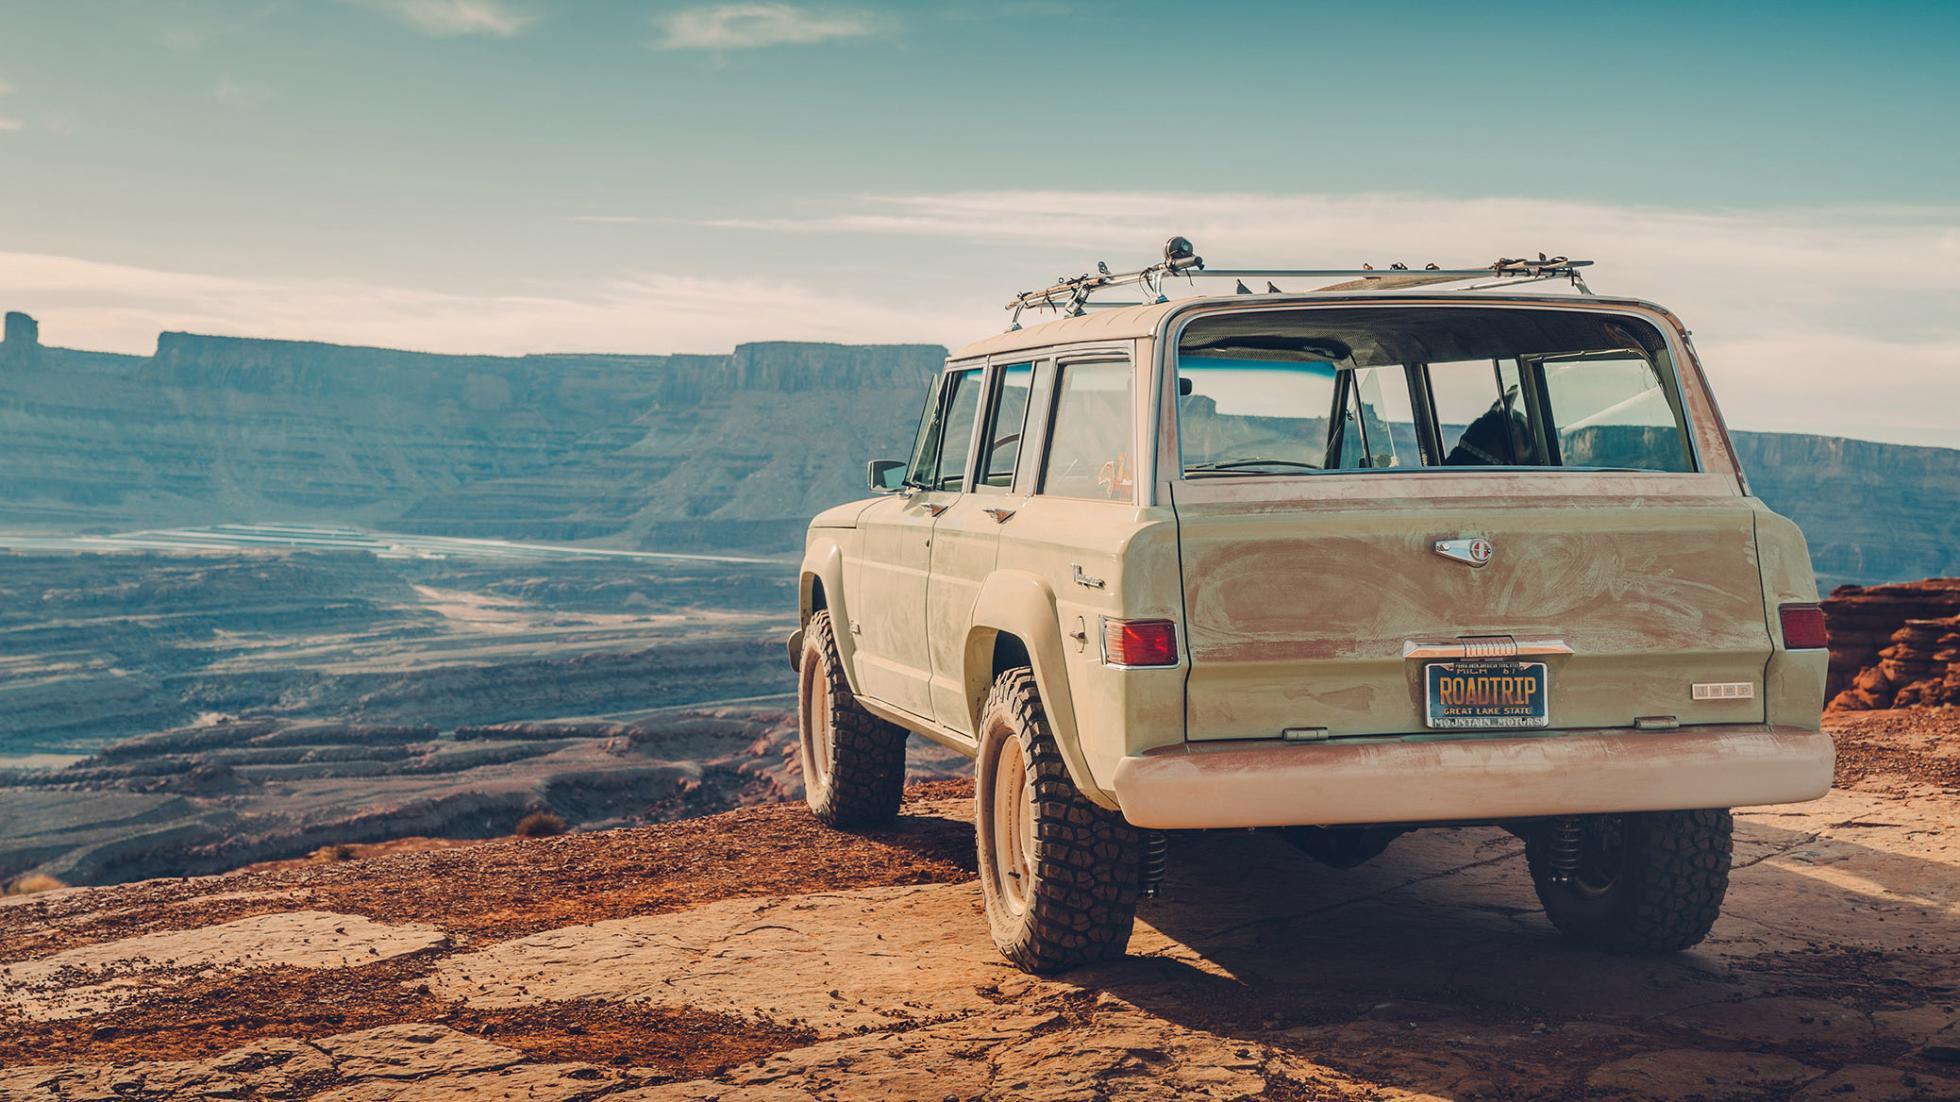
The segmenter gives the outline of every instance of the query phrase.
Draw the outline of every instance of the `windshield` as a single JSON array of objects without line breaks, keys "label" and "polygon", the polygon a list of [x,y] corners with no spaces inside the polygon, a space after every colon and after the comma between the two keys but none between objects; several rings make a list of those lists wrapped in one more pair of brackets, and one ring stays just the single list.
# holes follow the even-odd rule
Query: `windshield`
[{"label": "windshield", "polygon": [[1178,359],[1178,420],[1183,469],[1187,476],[1472,467],[1694,470],[1679,395],[1664,341],[1651,326],[1630,319],[1563,311],[1405,308],[1237,312],[1193,321],[1181,335]]}]

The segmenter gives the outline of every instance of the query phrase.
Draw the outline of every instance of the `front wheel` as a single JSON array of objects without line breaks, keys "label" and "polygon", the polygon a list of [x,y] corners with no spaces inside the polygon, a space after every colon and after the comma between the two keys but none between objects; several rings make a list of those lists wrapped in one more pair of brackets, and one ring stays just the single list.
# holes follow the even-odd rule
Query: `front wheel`
[{"label": "front wheel", "polygon": [[994,941],[1003,955],[1026,972],[1051,973],[1122,955],[1130,935],[1141,884],[1141,837],[1120,815],[1093,804],[1075,787],[1050,730],[1032,671],[1022,667],[1000,675],[981,716],[976,783],[976,835],[985,911]]},{"label": "front wheel", "polygon": [[907,731],[869,713],[856,701],[846,680],[829,611],[816,611],[806,626],[804,647],[799,664],[799,706],[800,750],[806,801],[820,822],[838,828],[864,828],[889,824],[896,816],[902,801]]},{"label": "front wheel", "polygon": [[1603,950],[1632,954],[1657,954],[1685,950],[1704,939],[1718,916],[1726,890],[1732,850],[1732,817],[1726,809],[1706,809],[1560,819],[1544,823],[1527,837],[1526,853],[1535,889],[1549,919],[1566,936]]}]

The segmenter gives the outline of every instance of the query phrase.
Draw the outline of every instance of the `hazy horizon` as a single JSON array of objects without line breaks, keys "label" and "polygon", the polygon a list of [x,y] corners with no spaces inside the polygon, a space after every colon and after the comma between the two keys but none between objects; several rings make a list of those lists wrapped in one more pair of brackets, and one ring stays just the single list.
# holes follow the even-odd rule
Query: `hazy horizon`
[{"label": "hazy horizon", "polygon": [[0,64],[0,305],[35,315],[49,344],[147,354],[162,330],[482,354],[717,351],[754,339],[958,345],[1001,329],[1007,295],[1095,265],[1143,262],[1174,232],[1220,266],[1476,265],[1542,250],[1596,260],[1594,288],[1663,302],[1692,327],[1733,428],[1953,446],[1960,438],[1960,146],[1936,140],[1960,106],[1960,75],[1949,65],[1960,9],[1928,3],[1778,5],[1775,15],[1664,4],[1633,18],[1554,5],[1396,11],[1281,3],[1246,5],[1232,21],[1180,4],[1083,2],[930,7],[889,3],[173,0],[139,6],[82,1],[11,5]]}]

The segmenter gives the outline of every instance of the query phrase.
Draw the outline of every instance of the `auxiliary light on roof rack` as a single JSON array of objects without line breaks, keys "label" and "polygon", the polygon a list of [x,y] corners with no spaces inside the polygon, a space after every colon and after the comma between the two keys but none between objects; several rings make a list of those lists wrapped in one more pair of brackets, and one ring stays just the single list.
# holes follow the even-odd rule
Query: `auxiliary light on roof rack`
[{"label": "auxiliary light on roof rack", "polygon": [[1090,302],[1092,295],[1114,287],[1139,286],[1154,303],[1168,302],[1162,287],[1171,277],[1234,279],[1236,294],[1253,294],[1244,280],[1266,280],[1265,294],[1284,293],[1271,281],[1281,278],[1339,279],[1353,281],[1312,290],[1359,290],[1371,287],[1396,288],[1471,280],[1486,281],[1461,289],[1472,290],[1551,279],[1566,279],[1582,293],[1591,294],[1579,270],[1594,262],[1538,253],[1537,258],[1501,258],[1484,268],[1444,269],[1432,263],[1419,270],[1400,263],[1379,270],[1368,264],[1359,269],[1207,269],[1187,238],[1175,236],[1164,245],[1163,260],[1130,273],[1111,273],[1106,262],[1098,262],[1097,272],[1059,279],[1047,288],[1019,293],[1005,305],[1012,313],[1010,331],[1021,329],[1020,316],[1028,308],[1055,310],[1065,317],[1081,316],[1091,305],[1100,308],[1141,305],[1136,302]]}]

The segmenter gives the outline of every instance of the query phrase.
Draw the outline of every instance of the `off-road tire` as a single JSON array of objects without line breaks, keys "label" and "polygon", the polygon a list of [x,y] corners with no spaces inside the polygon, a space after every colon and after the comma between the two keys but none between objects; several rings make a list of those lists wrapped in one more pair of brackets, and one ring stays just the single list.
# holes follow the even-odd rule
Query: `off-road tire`
[{"label": "off-road tire", "polygon": [[1032,671],[1022,667],[999,675],[981,715],[976,773],[976,831],[983,896],[991,935],[1002,954],[1026,972],[1051,973],[1122,955],[1131,934],[1141,882],[1142,835],[1119,815],[1091,803],[1074,785],[1050,729]]},{"label": "off-road tire", "polygon": [[907,731],[869,713],[857,703],[844,674],[830,614],[825,610],[816,612],[806,626],[798,680],[800,742],[806,801],[819,821],[836,828],[867,828],[888,824],[896,817],[902,799]]},{"label": "off-road tire", "polygon": [[1703,940],[1718,917],[1726,890],[1731,862],[1733,822],[1728,809],[1709,809],[1620,815],[1621,843],[1617,872],[1603,882],[1596,876],[1557,881],[1550,863],[1551,831],[1549,824],[1528,836],[1526,854],[1536,891],[1550,921],[1563,934],[1592,947],[1625,954],[1663,954],[1687,949]]}]

